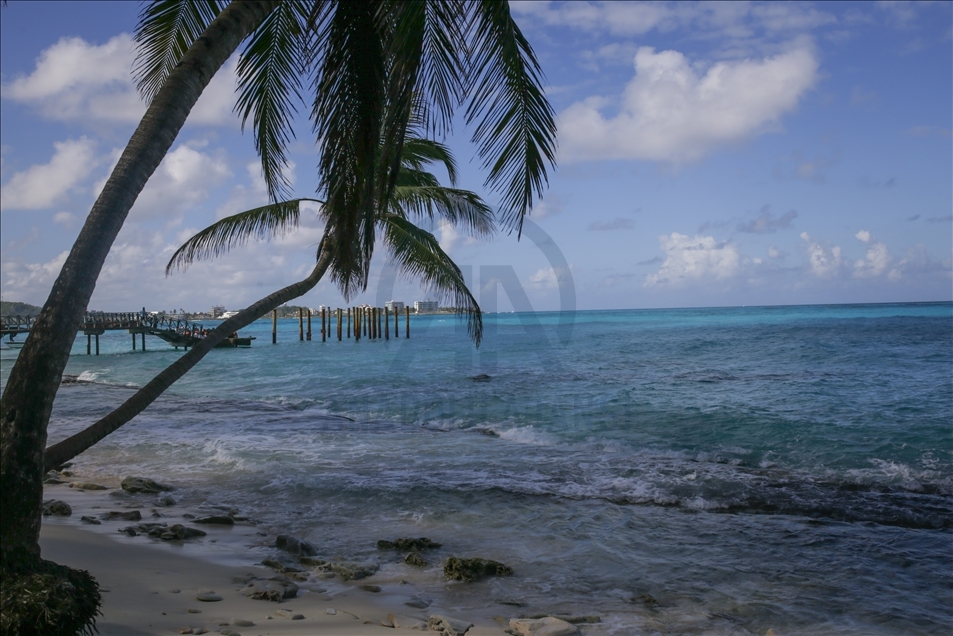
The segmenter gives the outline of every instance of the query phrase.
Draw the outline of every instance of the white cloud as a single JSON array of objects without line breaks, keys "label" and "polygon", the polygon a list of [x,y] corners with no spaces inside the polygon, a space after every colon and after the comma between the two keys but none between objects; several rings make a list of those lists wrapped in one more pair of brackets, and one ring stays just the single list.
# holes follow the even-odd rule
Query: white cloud
[{"label": "white cloud", "polygon": [[[130,219],[165,218],[172,220],[208,198],[210,190],[220,184],[223,180],[231,175],[226,159],[222,153],[204,153],[187,145],[182,145],[167,154],[138,197],[130,213]],[[105,178],[94,187],[94,193],[98,196],[105,184]],[[113,155],[118,159],[118,151]]]},{"label": "white cloud", "polygon": [[[91,44],[80,38],[63,38],[40,54],[33,72],[2,85],[3,98],[33,105],[46,118],[60,121],[138,123],[147,106],[139,97],[132,78],[132,68],[135,56],[135,45],[130,34],[120,34],[101,45]],[[234,124],[238,119],[232,114],[237,58],[233,58],[214,76],[190,114],[189,122],[210,125]]]},{"label": "white cloud", "polygon": [[785,255],[776,247],[772,245],[768,248],[767,252],[768,256],[772,259],[779,259]]},{"label": "white cloud", "polygon": [[892,262],[893,258],[889,252],[885,244],[878,242],[870,246],[864,259],[860,259],[856,261],[854,275],[857,277],[874,277],[879,276],[885,272]]},{"label": "white cloud", "polygon": [[[5,277],[3,286],[4,292],[11,297],[28,298],[25,302],[42,303],[59,273],[69,253],[68,251],[64,251],[46,263],[26,263],[16,260],[3,261],[3,273]],[[38,295],[38,290],[42,290]]]},{"label": "white cloud", "polygon": [[717,146],[740,140],[763,131],[784,114],[794,109],[803,93],[813,85],[817,76],[818,63],[810,49],[803,47],[770,58],[715,63],[701,76],[684,55],[674,50],[658,52],[649,47],[641,47],[635,57],[636,74],[624,90],[618,112],[613,118],[602,115],[609,100],[596,96],[572,105],[560,115],[560,149],[564,160],[575,161],[606,159],[642,159],[675,162],[696,161]]},{"label": "white cloud", "polygon": [[841,268],[843,264],[842,249],[838,246],[834,246],[829,248],[820,242],[814,239],[806,232],[802,232],[799,237],[807,243],[807,254],[811,271],[815,275],[821,278],[827,278],[836,274]]},{"label": "white cloud", "polygon": [[76,215],[66,211],[62,211],[55,214],[53,218],[54,223],[65,225],[69,225],[74,219]]},{"label": "white cloud", "polygon": [[862,242],[870,245],[864,258],[856,261],[854,265],[854,277],[864,278],[880,276],[887,270],[893,261],[893,258],[885,244],[878,242],[870,242],[874,240],[870,232],[866,230],[861,230],[856,233],[855,237]]},{"label": "white cloud", "polygon": [[660,244],[667,256],[656,274],[646,275],[645,286],[665,285],[676,286],[689,282],[708,280],[722,280],[732,277],[738,270],[741,258],[738,249],[735,245],[725,242],[718,243],[712,236],[699,236],[691,237],[672,232],[671,236],[659,236]]},{"label": "white cloud", "polygon": [[44,209],[52,207],[64,200],[69,192],[82,180],[87,177],[97,163],[93,150],[96,143],[86,137],[54,143],[55,153],[48,164],[35,165],[22,172],[15,173],[0,190],[0,209]]},{"label": "white cloud", "polygon": [[444,252],[451,256],[453,250],[463,237],[457,228],[453,224],[448,221],[441,219],[438,227],[439,239],[439,243]]}]

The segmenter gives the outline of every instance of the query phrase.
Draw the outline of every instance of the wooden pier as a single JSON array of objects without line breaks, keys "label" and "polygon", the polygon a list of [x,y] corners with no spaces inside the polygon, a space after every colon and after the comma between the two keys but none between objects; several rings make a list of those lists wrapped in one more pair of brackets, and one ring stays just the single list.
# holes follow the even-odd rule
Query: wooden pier
[{"label": "wooden pier", "polygon": [[[92,312],[86,313],[78,331],[87,336],[87,355],[92,355],[94,348],[96,356],[100,354],[99,336],[108,331],[127,331],[131,334],[132,350],[137,350],[136,336],[140,335],[142,351],[146,350],[146,334],[152,335],[172,344],[176,349],[180,346],[186,349],[193,346],[204,329],[202,325],[189,321],[142,312]],[[7,344],[22,344],[15,340],[17,335],[29,333],[35,321],[35,316],[0,316],[0,338],[7,336]],[[243,339],[229,338],[225,346],[237,346],[235,341]]]},{"label": "wooden pier", "polygon": [[[320,318],[321,341],[334,340],[335,332],[337,341],[349,340],[353,337],[356,343],[363,337],[373,340],[390,340],[391,329],[390,322],[391,311],[388,307],[380,308],[364,306],[331,309],[323,306],[319,312],[313,312],[309,309],[298,308],[298,329],[299,341],[310,341],[312,337],[311,320]],[[272,324],[271,337],[273,345],[277,343],[278,323],[277,309],[272,311]],[[394,338],[400,338],[400,314],[396,309],[393,313],[393,330]],[[404,317],[405,327],[405,338],[410,338],[410,307],[405,307]],[[307,325],[307,330],[305,330],[305,320]]]},{"label": "wooden pier", "polygon": [[[195,344],[206,330],[202,324],[149,313],[144,310],[139,312],[90,312],[84,315],[79,331],[87,337],[87,355],[100,355],[99,337],[108,331],[127,331],[131,336],[132,351],[137,349],[137,334],[140,338],[142,352],[146,350],[146,334],[158,337],[176,348],[182,347],[186,349]],[[332,341],[335,329],[338,342],[353,339],[358,343],[362,337],[372,340],[390,340],[390,309],[364,306],[332,309],[323,307],[320,312],[321,342]],[[0,316],[0,338],[7,337],[7,344],[18,345],[23,343],[15,340],[16,336],[29,333],[35,321],[35,316]],[[312,310],[306,310],[307,327],[305,331],[305,309],[299,309],[298,320],[299,341],[312,340]],[[233,337],[225,340],[219,347],[248,346],[253,338],[241,338]],[[393,337],[400,338],[400,313],[396,309],[393,313]],[[410,338],[410,307],[404,307],[405,338]],[[277,309],[272,314],[272,343],[277,344]]]}]

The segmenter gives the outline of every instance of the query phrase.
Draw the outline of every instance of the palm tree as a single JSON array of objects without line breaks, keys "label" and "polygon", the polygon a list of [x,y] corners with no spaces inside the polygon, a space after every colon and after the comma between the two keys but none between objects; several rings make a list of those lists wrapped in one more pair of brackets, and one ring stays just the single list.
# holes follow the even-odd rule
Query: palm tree
[{"label": "palm tree", "polygon": [[[460,227],[471,236],[486,237],[495,231],[493,214],[489,206],[473,192],[440,185],[436,177],[423,169],[429,163],[441,163],[446,169],[451,185],[456,185],[456,164],[448,149],[441,144],[412,136],[404,145],[400,173],[386,209],[378,214],[376,229],[380,229],[384,245],[400,271],[424,282],[435,292],[446,297],[468,317],[468,332],[478,347],[482,337],[482,316],[478,303],[466,286],[462,273],[431,233],[415,225],[411,219],[432,222],[439,219]],[[328,273],[340,268],[326,234],[318,250],[316,266],[308,277],[267,296],[223,322],[186,353],[108,415],[82,431],[46,449],[45,464],[48,470],[72,459],[129,421],[148,406],[228,335],[246,326],[280,305],[307,293]],[[166,268],[167,274],[178,268],[185,269],[195,261],[215,257],[245,243],[252,237],[267,238],[295,228],[299,222],[302,202],[316,199],[298,198],[257,208],[224,218],[193,236],[174,253]]]},{"label": "palm tree", "polygon": [[106,257],[134,201],[170,147],[207,82],[247,37],[239,65],[239,109],[244,123],[251,122],[270,196],[275,203],[286,199],[285,149],[293,134],[291,125],[303,85],[315,89],[309,112],[319,141],[321,189],[326,233],[317,265],[336,263],[331,275],[347,296],[365,288],[376,228],[397,183],[407,126],[412,112],[418,113],[429,133],[440,135],[448,130],[456,108],[462,107],[480,158],[488,171],[486,185],[500,194],[502,221],[516,231],[544,187],[555,156],[555,128],[552,110],[541,91],[539,67],[531,48],[512,19],[506,2],[453,0],[349,2],[342,0],[235,1],[223,6],[219,1],[159,0],[144,8],[137,35],[141,51],[136,71],[149,108],[94,205],[9,376],[0,404],[0,505],[4,512],[0,526],[0,556],[5,564],[9,555],[38,559],[45,444],[50,413],[72,343]]}]

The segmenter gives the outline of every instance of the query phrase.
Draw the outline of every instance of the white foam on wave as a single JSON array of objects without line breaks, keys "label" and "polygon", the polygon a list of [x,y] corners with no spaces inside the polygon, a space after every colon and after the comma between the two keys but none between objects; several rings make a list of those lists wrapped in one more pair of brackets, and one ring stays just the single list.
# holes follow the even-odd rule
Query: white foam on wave
[{"label": "white foam on wave", "polygon": [[77,376],[77,380],[83,382],[94,382],[100,377],[100,373],[95,372],[90,370],[85,370]]},{"label": "white foam on wave", "polygon": [[558,444],[558,438],[554,435],[537,429],[532,425],[495,431],[501,439],[512,442],[537,446],[553,446]]}]

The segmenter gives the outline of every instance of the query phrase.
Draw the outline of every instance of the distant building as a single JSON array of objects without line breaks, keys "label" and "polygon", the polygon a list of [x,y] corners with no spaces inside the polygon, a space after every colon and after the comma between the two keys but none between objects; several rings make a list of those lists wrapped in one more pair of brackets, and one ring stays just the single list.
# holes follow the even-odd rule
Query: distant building
[{"label": "distant building", "polygon": [[415,313],[433,313],[438,311],[439,306],[437,301],[415,301],[414,303]]},{"label": "distant building", "polygon": [[226,308],[223,306],[213,306],[210,311],[210,314],[213,319],[221,317],[226,311]]},{"label": "distant building", "polygon": [[385,303],[385,307],[393,312],[402,313],[404,310],[405,304],[401,301],[392,300]]}]

